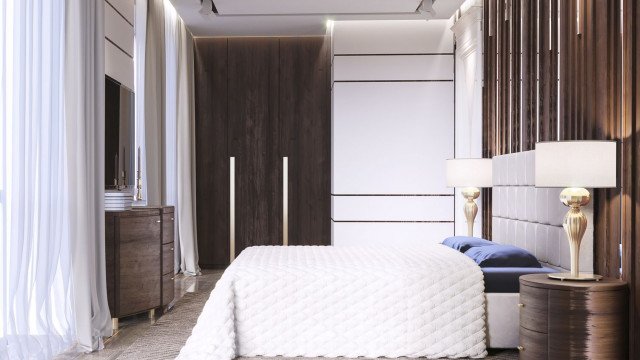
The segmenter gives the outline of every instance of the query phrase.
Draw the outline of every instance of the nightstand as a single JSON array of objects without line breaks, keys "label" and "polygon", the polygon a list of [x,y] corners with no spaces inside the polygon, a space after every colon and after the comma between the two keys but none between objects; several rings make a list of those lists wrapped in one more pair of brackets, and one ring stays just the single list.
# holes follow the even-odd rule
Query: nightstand
[{"label": "nightstand", "polygon": [[598,282],[592,281],[587,282],[565,281],[550,279],[544,274],[520,276],[520,353],[520,360],[567,359],[628,359],[628,291],[626,282],[615,279],[605,278]]}]

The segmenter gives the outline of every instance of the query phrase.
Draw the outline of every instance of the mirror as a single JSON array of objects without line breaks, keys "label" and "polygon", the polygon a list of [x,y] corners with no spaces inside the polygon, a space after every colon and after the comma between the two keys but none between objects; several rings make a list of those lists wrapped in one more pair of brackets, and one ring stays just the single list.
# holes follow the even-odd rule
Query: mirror
[{"label": "mirror", "polygon": [[105,81],[105,184],[107,189],[113,189],[124,186],[132,187],[135,183],[135,112],[134,93],[107,75]]}]

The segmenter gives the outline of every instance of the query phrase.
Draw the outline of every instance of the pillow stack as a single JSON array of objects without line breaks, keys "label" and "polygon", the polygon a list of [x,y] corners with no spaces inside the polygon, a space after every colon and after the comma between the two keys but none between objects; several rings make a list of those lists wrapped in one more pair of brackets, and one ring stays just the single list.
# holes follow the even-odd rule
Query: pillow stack
[{"label": "pillow stack", "polygon": [[441,244],[450,247],[463,253],[472,259],[481,267],[524,267],[541,268],[541,265],[535,256],[526,250],[515,246],[498,244],[488,240],[479,238],[463,236],[454,236],[446,239]]}]

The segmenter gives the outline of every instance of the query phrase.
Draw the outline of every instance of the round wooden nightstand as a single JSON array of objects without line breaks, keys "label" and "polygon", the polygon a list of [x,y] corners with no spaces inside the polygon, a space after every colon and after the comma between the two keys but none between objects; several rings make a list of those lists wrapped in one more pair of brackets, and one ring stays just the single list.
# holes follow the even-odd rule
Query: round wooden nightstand
[{"label": "round wooden nightstand", "polygon": [[520,276],[520,360],[567,359],[628,359],[628,289],[626,283],[617,279],[605,278],[599,281],[579,282],[557,280],[548,278],[545,274]]}]

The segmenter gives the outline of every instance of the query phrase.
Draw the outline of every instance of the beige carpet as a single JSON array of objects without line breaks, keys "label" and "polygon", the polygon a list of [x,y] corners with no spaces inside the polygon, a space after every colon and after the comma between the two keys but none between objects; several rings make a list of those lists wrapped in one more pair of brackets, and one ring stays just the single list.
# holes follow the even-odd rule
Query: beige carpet
[{"label": "beige carpet", "polygon": [[[174,359],[177,355],[189,336],[205,303],[209,296],[208,291],[198,293],[186,293],[176,304],[172,310],[163,316],[121,354],[117,359],[126,360],[155,360]],[[518,356],[517,351],[505,351],[495,350],[485,359],[498,360],[516,360]],[[264,360],[267,358],[240,358],[244,360]],[[276,358],[282,360],[286,358]]]}]

